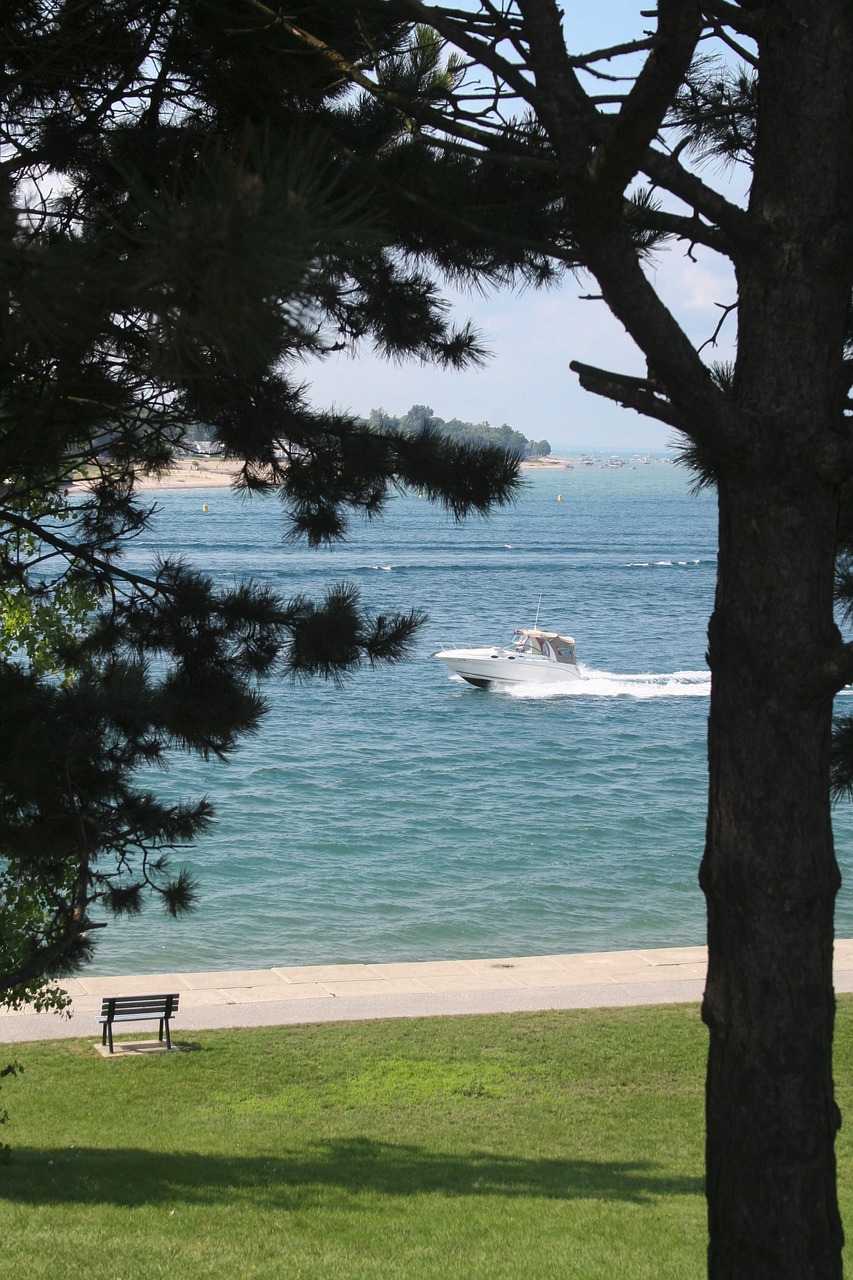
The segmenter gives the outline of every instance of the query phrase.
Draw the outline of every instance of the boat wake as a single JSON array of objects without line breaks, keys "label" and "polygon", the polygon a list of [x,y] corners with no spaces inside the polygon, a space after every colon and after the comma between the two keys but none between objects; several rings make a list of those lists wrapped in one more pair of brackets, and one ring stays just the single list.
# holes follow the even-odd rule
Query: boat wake
[{"label": "boat wake", "polygon": [[663,673],[621,674],[587,668],[580,663],[580,669],[583,679],[564,684],[526,685],[519,684],[506,687],[500,691],[511,697],[524,699],[585,698],[607,698],[626,697],[641,700],[662,698],[709,697],[711,684],[710,673],[706,670]]},{"label": "boat wake", "polygon": [[713,557],[682,559],[677,560],[669,559],[632,561],[627,563],[625,567],[636,569],[679,568],[692,568],[709,565],[716,567],[717,561],[716,556]]}]

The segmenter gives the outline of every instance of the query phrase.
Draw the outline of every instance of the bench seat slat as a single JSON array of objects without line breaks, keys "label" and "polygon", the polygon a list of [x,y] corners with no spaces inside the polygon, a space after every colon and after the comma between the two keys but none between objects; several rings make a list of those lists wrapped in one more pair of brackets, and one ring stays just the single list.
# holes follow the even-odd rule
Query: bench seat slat
[{"label": "bench seat slat", "polygon": [[103,1017],[99,1018],[99,1022],[104,1022],[109,1021],[113,1022],[126,1021],[156,1020],[165,1015],[158,1011],[151,1013],[120,1013],[114,1014],[112,1018]]}]

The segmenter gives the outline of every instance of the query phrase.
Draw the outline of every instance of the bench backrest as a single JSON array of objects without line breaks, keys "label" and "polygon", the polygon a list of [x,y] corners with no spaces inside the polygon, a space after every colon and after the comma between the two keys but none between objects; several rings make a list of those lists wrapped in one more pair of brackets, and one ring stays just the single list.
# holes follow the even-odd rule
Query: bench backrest
[{"label": "bench backrest", "polygon": [[101,1012],[101,1018],[113,1018],[117,1016],[135,1016],[141,1019],[148,1017],[169,1017],[177,1010],[179,1002],[179,993],[152,995],[140,995],[117,997],[104,997]]}]

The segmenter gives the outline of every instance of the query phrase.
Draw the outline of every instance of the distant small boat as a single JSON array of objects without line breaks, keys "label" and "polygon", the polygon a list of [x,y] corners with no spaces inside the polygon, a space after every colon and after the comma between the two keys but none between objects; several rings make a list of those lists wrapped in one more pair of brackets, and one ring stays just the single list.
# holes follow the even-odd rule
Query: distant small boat
[{"label": "distant small boat", "polygon": [[433,655],[451,671],[473,685],[482,688],[498,685],[525,683],[565,683],[583,679],[577,665],[574,648],[575,642],[571,636],[532,628],[515,630],[513,647],[487,647],[465,648],[457,646],[443,646]]}]

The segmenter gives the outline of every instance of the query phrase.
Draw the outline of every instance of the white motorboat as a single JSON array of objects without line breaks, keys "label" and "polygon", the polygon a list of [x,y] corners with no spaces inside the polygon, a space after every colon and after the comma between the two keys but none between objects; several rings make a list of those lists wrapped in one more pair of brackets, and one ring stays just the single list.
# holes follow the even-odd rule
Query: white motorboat
[{"label": "white motorboat", "polygon": [[575,641],[572,637],[532,628],[515,630],[513,647],[488,647],[466,648],[454,646],[443,646],[433,655],[451,671],[477,687],[486,688],[491,686],[521,683],[564,683],[583,679],[579,671],[574,650]]}]

